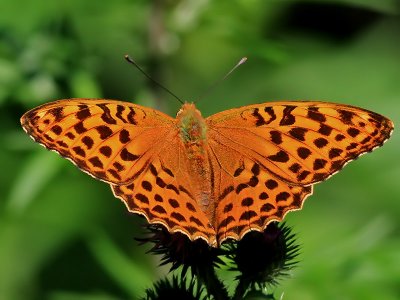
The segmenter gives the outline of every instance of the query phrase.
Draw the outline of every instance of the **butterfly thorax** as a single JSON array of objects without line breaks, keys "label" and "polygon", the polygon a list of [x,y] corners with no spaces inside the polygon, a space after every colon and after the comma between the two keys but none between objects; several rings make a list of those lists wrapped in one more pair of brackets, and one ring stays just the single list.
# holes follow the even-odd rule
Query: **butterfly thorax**
[{"label": "butterfly thorax", "polygon": [[188,171],[191,179],[192,179],[192,184],[196,189],[196,200],[202,209],[208,216],[212,223],[213,218],[212,213],[215,209],[210,204],[215,202],[210,198],[212,197],[210,173],[210,168],[208,160],[207,145],[207,127],[205,121],[200,112],[193,103],[185,103],[177,115],[177,123],[181,140],[184,146],[189,162],[189,167]]},{"label": "butterfly thorax", "polygon": [[180,110],[177,115],[177,119],[181,138],[184,143],[189,146],[195,145],[200,146],[206,142],[206,125],[204,119],[201,115],[200,111],[196,109],[195,105],[191,103],[185,103]]}]

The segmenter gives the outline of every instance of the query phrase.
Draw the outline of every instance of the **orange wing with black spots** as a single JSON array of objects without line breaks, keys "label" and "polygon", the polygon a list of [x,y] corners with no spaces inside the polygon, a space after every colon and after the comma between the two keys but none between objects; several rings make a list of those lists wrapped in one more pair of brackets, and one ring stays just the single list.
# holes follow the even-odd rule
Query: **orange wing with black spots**
[{"label": "orange wing with black spots", "polygon": [[[129,183],[136,177],[145,166],[145,162],[158,152],[168,138],[173,138],[176,134],[175,123],[174,119],[156,110],[125,102],[99,99],[70,99],[61,100],[40,106],[26,113],[21,119],[21,123],[25,131],[36,141],[46,147],[73,161],[80,169],[101,180],[111,183]],[[161,135],[165,139],[160,139]]]},{"label": "orange wing with black spots", "polygon": [[181,232],[193,239],[201,238],[210,243],[216,244],[215,232],[206,216],[198,206],[186,171],[188,162],[178,138],[178,130],[176,120],[156,110],[125,102],[111,100],[91,99],[71,99],[57,101],[40,106],[26,113],[20,120],[24,129],[35,141],[69,159],[82,170],[96,178],[110,183],[115,196],[121,199],[126,205],[129,211],[144,215],[149,222],[165,225],[170,232]]},{"label": "orange wing with black spots", "polygon": [[217,232],[219,239],[240,238],[250,230],[260,230],[273,220],[281,220],[288,211],[300,209],[306,197],[312,193],[312,185],[326,179],[343,168],[343,166],[355,158],[380,146],[389,138],[394,124],[388,119],[374,112],[351,106],[332,103],[307,101],[303,102],[286,101],[252,105],[220,112],[206,119],[209,136],[209,146],[213,156],[213,164],[216,171],[216,193],[220,198],[217,208],[218,223]]}]

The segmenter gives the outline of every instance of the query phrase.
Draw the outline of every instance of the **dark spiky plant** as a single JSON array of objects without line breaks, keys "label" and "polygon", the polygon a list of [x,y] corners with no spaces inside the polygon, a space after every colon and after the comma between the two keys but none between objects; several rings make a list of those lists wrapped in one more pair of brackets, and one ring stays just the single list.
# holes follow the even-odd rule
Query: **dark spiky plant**
[{"label": "dark spiky plant", "polygon": [[[213,248],[201,240],[191,241],[184,235],[179,233],[171,234],[162,227],[153,225],[147,226],[150,234],[147,238],[138,239],[143,243],[151,243],[152,247],[148,252],[152,254],[161,255],[161,265],[171,264],[171,272],[179,268],[181,272],[175,273],[171,280],[163,279],[155,284],[152,289],[147,289],[145,299],[215,299],[219,300],[230,299],[275,299],[269,289],[278,284],[279,280],[288,275],[290,270],[297,264],[295,260],[299,251],[299,247],[295,242],[295,237],[290,228],[283,223],[270,223],[263,232],[251,232],[247,234],[239,241],[228,241],[219,248]],[[216,274],[216,270],[228,264],[230,265],[230,270],[240,274],[232,279],[236,282],[235,293],[229,296],[227,287]]]}]

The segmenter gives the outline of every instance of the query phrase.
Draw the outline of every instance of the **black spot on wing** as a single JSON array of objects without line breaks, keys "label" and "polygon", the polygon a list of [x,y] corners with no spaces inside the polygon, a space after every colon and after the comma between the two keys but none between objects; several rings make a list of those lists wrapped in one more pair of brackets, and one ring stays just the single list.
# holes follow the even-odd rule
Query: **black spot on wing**
[{"label": "black spot on wing", "polygon": [[113,169],[109,169],[108,171],[115,179],[120,180],[121,180],[121,177],[117,171]]},{"label": "black spot on wing", "polygon": [[276,196],[276,200],[277,202],[282,201],[286,201],[290,196],[291,195],[287,192],[282,192],[280,193]]},{"label": "black spot on wing", "polygon": [[305,134],[308,130],[304,128],[299,127],[295,127],[291,129],[288,133],[297,140],[301,141],[305,141]]},{"label": "black spot on wing", "polygon": [[186,222],[186,218],[181,214],[177,212],[172,212],[171,215],[171,217],[178,221],[179,222]]},{"label": "black spot on wing", "polygon": [[339,114],[339,117],[343,123],[348,125],[353,124],[352,120],[355,114],[349,111],[343,110],[338,110]]},{"label": "black spot on wing", "polygon": [[328,140],[327,140],[324,138],[318,138],[314,140],[314,145],[318,147],[318,148],[322,148],[326,146],[328,144]]},{"label": "black spot on wing", "polygon": [[109,127],[104,125],[100,125],[100,126],[95,127],[97,131],[100,135],[100,138],[103,140],[107,139],[109,137],[113,134],[113,132]]},{"label": "black spot on wing", "polygon": [[126,168],[118,162],[114,162],[113,165],[116,169],[116,170],[120,172],[124,170]]},{"label": "black spot on wing", "polygon": [[336,157],[339,157],[343,151],[342,149],[336,148],[331,148],[329,152],[329,158],[332,159]]},{"label": "black spot on wing", "polygon": [[293,172],[293,173],[297,173],[301,168],[301,165],[297,163],[293,163],[289,168],[289,170]]},{"label": "black spot on wing", "polygon": [[297,180],[300,181],[302,181],[308,177],[308,176],[312,173],[306,170],[305,170],[303,171],[297,176]]},{"label": "black spot on wing", "polygon": [[318,132],[326,136],[329,136],[331,133],[333,129],[333,128],[325,124],[321,123]]},{"label": "black spot on wing", "polygon": [[87,105],[79,105],[79,110],[76,114],[76,117],[80,120],[84,120],[91,116],[90,110],[89,109]]},{"label": "black spot on wing", "polygon": [[152,210],[153,211],[160,214],[165,214],[167,213],[165,209],[161,206],[159,205],[157,205],[153,207]]},{"label": "black spot on wing", "polygon": [[356,128],[352,127],[350,127],[349,129],[348,127],[347,133],[352,137],[356,137],[360,132],[360,130]]},{"label": "black spot on wing", "polygon": [[129,107],[129,112],[127,116],[127,118],[128,122],[134,125],[137,125],[137,121],[135,119],[136,112],[135,111],[132,107]]},{"label": "black spot on wing", "polygon": [[324,115],[319,112],[317,107],[310,107],[308,110],[307,115],[309,118],[318,122],[326,122],[326,119]]},{"label": "black spot on wing", "polygon": [[152,189],[152,184],[149,182],[145,180],[141,182],[141,184],[143,188],[147,191],[150,191],[151,193]]},{"label": "black spot on wing", "polygon": [[311,151],[307,148],[303,147],[299,147],[297,150],[297,153],[300,158],[305,159],[311,155]]},{"label": "black spot on wing", "polygon": [[272,179],[268,179],[265,183],[265,185],[268,189],[272,190],[276,188],[277,186],[278,188],[278,182]]},{"label": "black spot on wing", "polygon": [[174,177],[174,175],[172,171],[163,165],[161,165],[162,170],[168,174],[169,176]]},{"label": "black spot on wing", "polygon": [[296,121],[296,120],[295,116],[292,115],[292,111],[297,107],[295,106],[288,105],[283,109],[283,113],[281,121],[279,123],[280,126],[286,126],[293,125]]},{"label": "black spot on wing", "polygon": [[341,141],[345,139],[346,137],[342,134],[338,134],[335,136],[335,140],[337,141]]},{"label": "black spot on wing", "polygon": [[234,173],[234,177],[237,177],[244,171],[245,167],[243,163],[243,161],[240,166],[236,169]]},{"label": "black spot on wing", "polygon": [[254,204],[254,200],[252,198],[248,197],[246,198],[244,198],[241,202],[241,206],[244,207],[248,207]]},{"label": "black spot on wing", "polygon": [[109,158],[110,157],[112,153],[112,149],[108,146],[103,146],[99,148],[99,152],[105,156]]},{"label": "black spot on wing", "polygon": [[244,183],[240,183],[236,188],[236,194],[239,194],[243,189],[244,191],[244,189],[249,187],[248,185]]},{"label": "black spot on wing", "polygon": [[252,218],[257,216],[257,213],[255,211],[251,210],[247,211],[246,211],[242,213],[239,219],[242,221],[248,221]]},{"label": "black spot on wing", "polygon": [[84,148],[83,150],[80,146],[76,146],[71,149],[76,153],[74,154],[84,157],[86,156],[86,154],[84,150]]},{"label": "black spot on wing", "polygon": [[261,208],[260,210],[263,212],[267,212],[267,213],[272,210],[276,209],[275,206],[269,203],[265,203]]},{"label": "black spot on wing", "polygon": [[117,105],[117,110],[116,117],[125,123],[128,123],[126,119],[123,117],[122,113],[124,112],[125,108],[123,105]]},{"label": "black spot on wing", "polygon": [[194,205],[189,202],[188,203],[187,201],[186,206],[190,211],[195,212],[196,212],[196,207],[195,209]]},{"label": "black spot on wing", "polygon": [[290,113],[297,107],[293,106],[286,106],[283,111],[283,115],[281,120],[279,124],[280,126],[284,126],[293,125],[295,122],[296,121],[295,116],[294,116]]},{"label": "black spot on wing", "polygon": [[127,143],[131,140],[130,137],[129,131],[125,129],[122,129],[119,134],[119,140],[122,144],[126,144]]},{"label": "black spot on wing", "polygon": [[228,213],[232,211],[233,207],[233,205],[234,204],[230,203],[226,205],[225,206],[223,210],[224,213]]},{"label": "black spot on wing", "polygon": [[87,132],[87,128],[85,128],[82,121],[74,125],[74,128],[77,134],[81,134],[85,132]]},{"label": "black spot on wing", "polygon": [[55,119],[55,120],[53,121],[58,122],[62,120],[64,116],[63,112],[64,108],[62,107],[56,107],[54,108],[53,108],[49,110],[48,109],[48,113],[52,115]]},{"label": "black spot on wing", "polygon": [[141,202],[145,204],[149,204],[149,200],[148,197],[143,194],[139,193],[135,195],[135,198]]},{"label": "black spot on wing", "polygon": [[260,172],[260,166],[256,163],[255,163],[252,168],[251,171],[255,176],[258,176]]},{"label": "black spot on wing", "polygon": [[278,131],[273,130],[271,131],[270,132],[270,137],[271,141],[277,145],[281,144],[282,142],[282,136],[280,132]]},{"label": "black spot on wing", "polygon": [[75,135],[71,132],[67,132],[66,135],[69,139],[73,140],[75,137]]},{"label": "black spot on wing", "polygon": [[83,144],[84,143],[87,148],[87,149],[91,149],[94,143],[93,139],[92,138],[88,136],[84,136],[82,139]]},{"label": "black spot on wing", "polygon": [[122,160],[127,161],[133,161],[138,159],[139,157],[139,156],[134,154],[130,152],[125,148],[124,147],[120,153],[120,156]]},{"label": "black spot on wing", "polygon": [[62,128],[58,125],[54,125],[51,129],[51,131],[58,135],[60,135],[62,132]]},{"label": "black spot on wing", "polygon": [[103,110],[103,114],[101,116],[102,120],[108,124],[117,124],[116,120],[111,116],[111,114],[110,110],[106,104],[97,104],[97,106],[101,108]]},{"label": "black spot on wing", "polygon": [[170,198],[168,201],[170,205],[174,208],[176,208],[180,207],[179,202],[175,199]]},{"label": "black spot on wing", "polygon": [[322,159],[318,158],[320,159],[315,159],[313,166],[313,169],[316,170],[323,169],[327,163],[328,162],[324,159]]},{"label": "black spot on wing", "polygon": [[276,116],[273,108],[271,107],[265,107],[264,110],[270,117],[270,118],[267,122],[267,124],[269,124],[275,120],[276,120]]},{"label": "black spot on wing", "polygon": [[95,167],[99,168],[103,168],[103,164],[100,159],[96,156],[92,157],[89,160],[90,163]]},{"label": "black spot on wing", "polygon": [[167,184],[165,182],[161,177],[157,177],[156,179],[156,183],[159,187],[163,188],[166,187]]},{"label": "black spot on wing", "polygon": [[263,117],[259,112],[259,108],[255,108],[253,111],[252,115],[256,118],[256,122],[255,125],[258,126],[266,125],[267,123]]},{"label": "black spot on wing", "polygon": [[235,187],[231,185],[231,186],[226,187],[223,192],[219,195],[218,199],[219,201],[223,200],[226,196],[235,190],[234,188]]},{"label": "black spot on wing", "polygon": [[276,153],[276,154],[268,156],[266,157],[269,159],[276,162],[281,162],[283,163],[288,161],[289,160],[289,156],[285,151],[281,150]]}]

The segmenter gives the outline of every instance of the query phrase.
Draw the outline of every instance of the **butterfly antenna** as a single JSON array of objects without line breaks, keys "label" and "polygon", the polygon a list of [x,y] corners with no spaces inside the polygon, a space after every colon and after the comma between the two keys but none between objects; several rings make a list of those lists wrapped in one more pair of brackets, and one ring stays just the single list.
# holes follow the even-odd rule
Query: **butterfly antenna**
[{"label": "butterfly antenna", "polygon": [[234,71],[241,65],[247,61],[247,57],[242,57],[239,62],[229,71],[221,78],[216,81],[204,92],[199,96],[197,101],[196,102],[200,101],[202,99],[211,92],[223,81]]},{"label": "butterfly antenna", "polygon": [[180,98],[167,88],[155,80],[142,69],[129,55],[125,55],[124,57],[128,62],[132,64],[146,77],[152,82],[165,91],[176,99],[182,104],[184,104],[184,103]]}]

